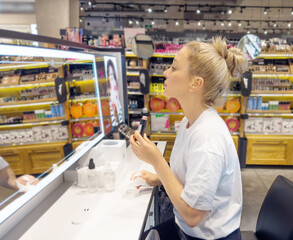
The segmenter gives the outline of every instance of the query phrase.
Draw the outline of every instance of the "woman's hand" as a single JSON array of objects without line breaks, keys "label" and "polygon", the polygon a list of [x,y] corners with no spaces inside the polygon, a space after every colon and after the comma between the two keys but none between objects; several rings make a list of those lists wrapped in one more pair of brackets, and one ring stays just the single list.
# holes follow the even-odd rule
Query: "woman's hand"
[{"label": "woman's hand", "polygon": [[26,174],[27,175],[23,175],[17,178],[16,181],[17,181],[21,184],[25,186],[27,183],[30,184],[35,185],[40,181],[34,177],[34,176]]},{"label": "woman's hand", "polygon": [[130,179],[133,180],[138,177],[134,175],[138,174],[136,173],[141,173],[141,176],[140,177],[145,180],[148,184],[155,187],[155,186],[159,186],[162,185],[162,184],[157,174],[154,174],[145,170],[140,170],[142,171],[137,171],[133,173],[132,174]]},{"label": "woman's hand", "polygon": [[158,161],[160,161],[164,160],[164,159],[161,153],[155,144],[147,138],[146,134],[142,137],[137,130],[136,130],[134,134],[130,137],[130,142],[133,151],[138,158],[154,166]]}]

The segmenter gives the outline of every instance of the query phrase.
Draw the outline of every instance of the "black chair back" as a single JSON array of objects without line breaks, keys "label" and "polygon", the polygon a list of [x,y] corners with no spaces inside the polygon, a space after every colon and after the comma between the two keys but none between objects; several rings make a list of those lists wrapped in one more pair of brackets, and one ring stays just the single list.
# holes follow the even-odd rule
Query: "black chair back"
[{"label": "black chair back", "polygon": [[258,218],[256,228],[256,233],[257,237],[261,240],[293,240],[293,182],[286,178],[282,176],[278,176],[273,183],[268,192],[263,202]]}]

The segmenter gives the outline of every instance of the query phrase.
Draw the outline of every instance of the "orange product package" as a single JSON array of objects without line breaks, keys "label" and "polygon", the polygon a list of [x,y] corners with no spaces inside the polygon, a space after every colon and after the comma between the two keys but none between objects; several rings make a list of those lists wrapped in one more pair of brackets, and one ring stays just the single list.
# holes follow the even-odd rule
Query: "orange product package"
[{"label": "orange product package", "polygon": [[96,111],[96,107],[93,103],[89,102],[86,102],[83,106],[83,112],[86,117],[93,117],[95,115]]},{"label": "orange product package", "polygon": [[73,104],[70,109],[70,113],[73,118],[77,119],[81,117],[82,115],[82,108],[80,104]]},{"label": "orange product package", "polygon": [[239,100],[240,99],[229,99],[226,103],[226,108],[229,113],[237,113],[240,109],[240,105],[241,107]]}]

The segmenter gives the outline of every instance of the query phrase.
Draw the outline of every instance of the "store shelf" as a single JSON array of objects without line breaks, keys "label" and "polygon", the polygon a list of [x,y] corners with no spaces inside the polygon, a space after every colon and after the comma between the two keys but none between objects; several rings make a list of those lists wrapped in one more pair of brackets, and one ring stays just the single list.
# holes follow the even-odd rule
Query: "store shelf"
[{"label": "store shelf", "polygon": [[137,56],[131,52],[127,52],[125,55],[125,57],[133,57],[137,58]]},{"label": "store shelf", "polygon": [[138,90],[139,89],[140,91],[140,87],[129,87],[128,85],[127,89],[132,90],[130,89],[134,90]]},{"label": "store shelf", "polygon": [[142,114],[143,109],[128,109],[128,114]]},{"label": "store shelf", "polygon": [[94,97],[90,98],[92,97],[88,98],[84,98],[76,99],[69,99],[69,102],[73,103],[71,102],[89,101],[97,101],[97,97],[92,98]]},{"label": "store shelf", "polygon": [[250,136],[254,135],[252,136],[259,135],[267,135],[282,136],[288,136],[293,135],[293,133],[270,133],[264,132],[266,133],[245,133],[246,136]]},{"label": "store shelf", "polygon": [[28,123],[12,124],[10,124],[0,125],[0,129],[19,128],[20,127],[28,127],[44,125],[49,125],[58,124],[62,122],[63,121],[65,120],[56,120],[54,121],[48,121],[40,122],[42,121]]},{"label": "store shelf", "polygon": [[175,58],[177,53],[155,53],[155,54],[151,56],[153,57],[168,58]]},{"label": "store shelf", "polygon": [[277,53],[275,54],[261,54],[256,58],[260,58],[275,59],[283,59],[292,58],[293,56],[293,54],[285,54],[281,53]]},{"label": "store shelf", "polygon": [[241,92],[227,92],[229,93],[224,93],[223,96],[232,97],[241,97],[241,95],[242,97]]},{"label": "store shelf", "polygon": [[162,74],[152,74],[149,76],[154,77],[164,77],[164,75]]},{"label": "store shelf", "polygon": [[229,133],[233,136],[239,136],[241,134],[238,132],[231,132]]},{"label": "store shelf", "polygon": [[8,89],[19,88],[34,87],[43,86],[48,86],[55,85],[55,82],[51,82],[48,81],[46,82],[29,83],[25,84],[14,85],[4,86],[0,86],[0,92],[3,88],[4,90]]},{"label": "store shelf", "polygon": [[127,70],[135,70],[146,69],[142,66],[138,66],[134,67],[126,67]]},{"label": "store shelf", "polygon": [[30,106],[43,105],[50,104],[59,103],[56,98],[51,98],[49,99],[43,99],[27,101],[10,102],[4,103],[0,103],[0,109],[6,108],[17,107],[25,107]]},{"label": "store shelf", "polygon": [[219,113],[220,116],[240,116],[240,113]]},{"label": "store shelf", "polygon": [[247,113],[248,116],[253,116],[268,117],[293,117],[293,114],[285,113]]},{"label": "store shelf", "polygon": [[151,131],[150,134],[177,134],[177,131],[173,131],[172,130],[168,131]]},{"label": "store shelf", "polygon": [[274,113],[272,114],[279,113],[285,113],[290,114],[291,112],[291,110],[248,110],[245,112],[250,113]]},{"label": "store shelf", "polygon": [[83,141],[88,140],[90,140],[88,139],[92,137],[82,137],[78,138],[72,138],[73,141]]},{"label": "store shelf", "polygon": [[261,78],[265,78],[269,77],[267,78],[276,77],[293,77],[293,74],[285,74],[281,73],[267,74],[258,74],[254,73],[253,72],[252,77]]},{"label": "store shelf", "polygon": [[139,76],[139,72],[128,72],[127,71],[126,76]]},{"label": "store shelf", "polygon": [[91,120],[99,120],[99,117],[87,117],[89,118],[84,118],[74,119],[70,119],[70,122],[77,122]]},{"label": "store shelf", "polygon": [[150,92],[149,95],[162,95],[160,96],[164,95],[164,92],[160,93],[156,93]]},{"label": "store shelf", "polygon": [[18,65],[13,62],[14,63],[10,64],[4,65],[6,64],[1,64],[0,69],[0,71],[7,71],[21,69],[29,69],[42,68],[49,67],[49,64],[47,63],[38,63],[40,62],[34,63],[30,62],[27,64],[23,64],[23,61],[22,63]]},{"label": "store shelf", "polygon": [[61,139],[63,140],[49,140],[45,141],[33,142],[20,143],[16,143],[4,144],[0,145],[0,147],[16,146],[32,145],[40,144],[51,143],[63,143],[65,144],[69,141],[67,140]]},{"label": "store shelf", "polygon": [[250,96],[269,96],[276,97],[281,96],[279,97],[288,96],[292,96],[293,98],[293,91],[252,91]]},{"label": "store shelf", "polygon": [[145,95],[143,93],[139,92],[132,91],[128,91],[127,94],[130,95]]},{"label": "store shelf", "polygon": [[150,112],[150,114],[162,114],[177,115],[185,115],[183,111],[181,112],[174,112],[166,111],[163,111],[159,112]]},{"label": "store shelf", "polygon": [[63,116],[61,117],[47,118],[35,119],[27,120],[23,120],[23,123],[41,123],[55,121],[64,121],[67,119]]}]

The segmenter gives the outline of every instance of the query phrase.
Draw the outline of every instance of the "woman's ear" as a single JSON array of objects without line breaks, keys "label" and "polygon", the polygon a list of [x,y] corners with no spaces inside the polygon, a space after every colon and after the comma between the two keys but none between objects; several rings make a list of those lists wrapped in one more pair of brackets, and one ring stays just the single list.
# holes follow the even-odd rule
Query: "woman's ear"
[{"label": "woman's ear", "polygon": [[204,83],[204,79],[200,77],[196,76],[195,76],[191,78],[190,85],[190,92],[195,92],[202,88]]}]

